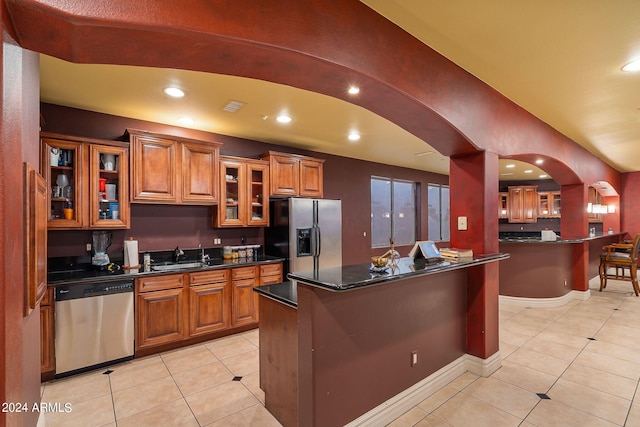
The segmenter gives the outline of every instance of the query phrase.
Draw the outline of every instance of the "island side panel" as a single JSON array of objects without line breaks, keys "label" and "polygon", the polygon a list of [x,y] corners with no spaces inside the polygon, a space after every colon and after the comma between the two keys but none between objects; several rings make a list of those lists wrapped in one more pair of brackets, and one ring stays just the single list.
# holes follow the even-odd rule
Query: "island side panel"
[{"label": "island side panel", "polygon": [[573,272],[574,243],[536,243],[500,242],[500,252],[509,253],[510,258],[500,262],[499,284],[499,295],[527,298],[551,298],[560,297],[571,291],[574,279]]},{"label": "island side panel", "polygon": [[260,380],[260,387],[265,393],[265,406],[284,427],[297,426],[298,408],[297,400],[298,396],[298,346],[297,309],[260,295],[259,300],[260,332],[259,336]]},{"label": "island side panel", "polygon": [[[299,425],[341,426],[365,413],[465,354],[466,344],[466,271],[463,269],[411,278],[346,292],[332,292],[298,283],[298,313]],[[411,351],[418,351],[418,364],[411,367]]]}]

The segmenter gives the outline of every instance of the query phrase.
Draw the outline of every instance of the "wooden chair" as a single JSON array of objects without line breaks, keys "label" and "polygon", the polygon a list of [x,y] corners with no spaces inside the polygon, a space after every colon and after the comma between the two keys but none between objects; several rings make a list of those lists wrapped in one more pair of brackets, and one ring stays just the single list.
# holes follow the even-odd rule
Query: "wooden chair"
[{"label": "wooden chair", "polygon": [[[640,247],[640,234],[634,238],[633,243],[620,243],[603,246],[604,252],[601,254],[599,270],[600,282],[600,291],[607,287],[607,279],[625,280],[631,282],[636,296],[640,295],[640,288],[638,284],[637,270]],[[609,272],[609,268],[615,268],[615,274]],[[628,271],[629,274],[624,274]]]}]

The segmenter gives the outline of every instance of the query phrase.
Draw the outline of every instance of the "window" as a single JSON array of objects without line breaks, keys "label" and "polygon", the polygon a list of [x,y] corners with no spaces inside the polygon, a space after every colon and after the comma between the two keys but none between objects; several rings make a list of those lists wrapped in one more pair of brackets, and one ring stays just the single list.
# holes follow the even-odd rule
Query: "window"
[{"label": "window", "polygon": [[372,247],[388,247],[392,236],[396,245],[413,245],[416,237],[416,183],[379,177],[371,177],[371,231]]},{"label": "window", "polygon": [[450,213],[449,186],[434,184],[428,184],[428,239],[436,241],[446,241],[450,240]]}]

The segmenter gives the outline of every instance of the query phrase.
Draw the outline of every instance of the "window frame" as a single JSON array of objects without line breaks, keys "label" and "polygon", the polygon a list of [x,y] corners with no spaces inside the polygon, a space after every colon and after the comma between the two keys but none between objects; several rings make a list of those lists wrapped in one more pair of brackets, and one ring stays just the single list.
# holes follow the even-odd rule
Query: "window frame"
[{"label": "window frame", "polygon": [[[403,246],[413,245],[417,239],[419,231],[420,206],[419,203],[419,183],[414,181],[410,180],[372,175],[370,178],[370,187],[374,180],[388,182],[390,185],[390,234],[389,238],[393,237],[395,241],[396,230],[395,205],[395,183],[400,183],[409,184],[412,186],[413,198],[413,241],[407,244],[403,243],[399,244],[396,241],[396,245]],[[373,197],[371,197],[370,202],[371,221],[370,224],[371,248],[376,249],[388,247],[389,243],[377,245],[374,244],[373,210]]]}]

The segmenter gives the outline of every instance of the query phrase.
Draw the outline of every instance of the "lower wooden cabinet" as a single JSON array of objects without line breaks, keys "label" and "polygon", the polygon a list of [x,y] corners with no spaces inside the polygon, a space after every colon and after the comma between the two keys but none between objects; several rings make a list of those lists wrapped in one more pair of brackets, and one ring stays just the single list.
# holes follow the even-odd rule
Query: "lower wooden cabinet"
[{"label": "lower wooden cabinet", "polygon": [[189,332],[191,336],[195,336],[223,330],[229,327],[230,300],[229,287],[229,269],[190,273],[189,278],[190,286],[189,290],[190,314]]},{"label": "lower wooden cabinet", "polygon": [[48,288],[41,302],[40,309],[40,344],[41,366],[41,374],[43,374],[55,371],[55,352],[54,329],[54,316],[53,293],[53,288]]},{"label": "lower wooden cabinet", "polygon": [[143,350],[142,354],[151,354],[154,346],[161,350],[169,345],[195,337],[203,337],[209,334],[217,334],[229,330],[231,334],[235,328],[249,328],[258,323],[258,294],[252,290],[257,285],[278,283],[282,282],[282,263],[272,263],[257,265],[216,269],[176,274],[168,274],[136,278],[136,352]]},{"label": "lower wooden cabinet", "polygon": [[235,268],[232,271],[232,326],[240,326],[258,321],[258,297],[257,293],[253,292],[253,288],[258,284],[258,268],[255,266]]},{"label": "lower wooden cabinet", "polygon": [[[137,287],[136,308],[136,350],[183,340],[188,336],[188,319],[184,296],[185,294],[183,275],[175,275],[161,276],[138,279]],[[139,291],[146,288],[158,289],[160,286],[156,282],[162,283],[167,289],[148,291]]]}]

